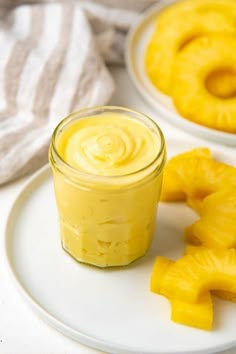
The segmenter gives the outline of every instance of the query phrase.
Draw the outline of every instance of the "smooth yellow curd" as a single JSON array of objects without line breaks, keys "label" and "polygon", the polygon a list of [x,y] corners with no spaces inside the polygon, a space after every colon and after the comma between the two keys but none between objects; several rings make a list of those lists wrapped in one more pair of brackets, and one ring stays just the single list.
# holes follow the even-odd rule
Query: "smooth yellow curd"
[{"label": "smooth yellow curd", "polygon": [[53,170],[55,191],[60,220],[62,243],[64,249],[77,260],[102,267],[125,265],[145,254],[152,240],[155,222],[157,204],[159,200],[162,178],[162,171],[165,158],[165,149],[163,137],[159,128],[149,119],[135,112],[121,108],[103,107],[79,112],[62,121],[54,133],[50,150],[50,160]]}]

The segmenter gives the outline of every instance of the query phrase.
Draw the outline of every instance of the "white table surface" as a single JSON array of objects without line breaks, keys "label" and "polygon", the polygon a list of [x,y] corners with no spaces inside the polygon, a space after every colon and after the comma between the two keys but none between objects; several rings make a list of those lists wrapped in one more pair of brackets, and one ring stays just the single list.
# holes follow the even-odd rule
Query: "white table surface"
[{"label": "white table surface", "polygon": [[[9,276],[4,262],[3,251],[3,241],[4,237],[3,232],[8,212],[16,196],[28,178],[27,177],[11,184],[0,188],[0,238],[1,242],[0,253],[0,341],[0,354],[101,354],[102,352],[88,348],[64,336],[53,329],[46,324],[33,313],[18,293]],[[158,119],[158,113],[154,112],[151,107],[146,104],[136,91],[129,79],[125,70],[121,68],[113,68],[112,71],[116,82],[117,88],[116,92],[112,100],[112,104],[117,105],[121,105],[136,109],[147,114],[151,117],[157,120],[167,138],[176,135],[180,136],[184,138],[189,138],[189,136],[174,128],[163,121]],[[224,352],[224,354],[236,354],[236,348]],[[199,139],[199,145],[212,145]],[[232,151],[236,151],[234,148],[224,148]]]}]

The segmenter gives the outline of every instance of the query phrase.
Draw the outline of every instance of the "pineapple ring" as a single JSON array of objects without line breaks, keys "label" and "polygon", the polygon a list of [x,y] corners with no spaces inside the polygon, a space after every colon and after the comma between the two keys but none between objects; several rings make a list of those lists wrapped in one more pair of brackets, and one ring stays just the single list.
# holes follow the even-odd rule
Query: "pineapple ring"
[{"label": "pineapple ring", "polygon": [[[171,304],[171,320],[175,322],[194,327],[207,330],[211,330],[213,321],[213,310],[211,296],[209,292],[206,292],[199,300],[197,303],[192,303],[186,302],[176,298],[170,299],[169,300]],[[152,273],[150,287],[152,292],[160,293],[160,287],[161,281],[170,266],[174,264],[174,261],[168,259],[163,257],[157,257],[155,261]]]},{"label": "pineapple ring", "polygon": [[168,268],[167,271],[160,281],[160,293],[168,298],[177,298],[183,301],[196,303],[201,296],[201,295],[210,290],[222,290],[236,294],[236,249],[210,249],[204,248],[193,254],[185,255]]},{"label": "pineapple ring", "polygon": [[236,89],[233,93],[233,95],[226,99],[216,96],[209,91],[206,84],[208,79],[212,74],[223,70],[236,76],[236,36],[228,34],[208,34],[210,35],[200,37],[193,41],[180,52],[176,57],[173,68],[172,83],[172,98],[175,105],[180,114],[187,119],[202,125],[227,132],[236,133]]},{"label": "pineapple ring", "polygon": [[186,228],[185,236],[188,242],[194,243],[197,238],[203,246],[211,248],[236,248],[236,225],[235,221],[236,209],[236,188],[228,187],[210,195],[202,201],[200,215],[200,219],[190,226]]},{"label": "pineapple ring", "polygon": [[[171,90],[171,83],[172,69],[176,54],[184,48],[191,41],[204,34],[215,32],[236,33],[235,18],[216,12],[208,12],[199,14],[195,14],[194,11],[189,11],[188,15],[191,19],[191,21],[183,21],[182,17],[177,15],[175,19],[171,23],[171,27],[168,21],[165,26],[158,27],[158,23],[155,31],[147,48],[145,59],[145,65],[147,74],[153,85],[166,94],[170,94]],[[219,78],[215,78],[209,82],[209,86],[218,88],[218,90],[221,94],[221,84],[219,84]],[[224,86],[227,87],[223,90],[228,92],[231,88],[232,84],[230,80],[225,80]]]},{"label": "pineapple ring", "polygon": [[180,154],[170,159],[167,163],[164,170],[162,191],[161,192],[161,201],[187,201],[194,209],[200,212],[201,208],[201,202],[204,197],[223,188],[226,183],[235,187],[236,187],[236,168],[217,161],[212,158],[209,149],[204,148],[194,149],[188,152]]}]

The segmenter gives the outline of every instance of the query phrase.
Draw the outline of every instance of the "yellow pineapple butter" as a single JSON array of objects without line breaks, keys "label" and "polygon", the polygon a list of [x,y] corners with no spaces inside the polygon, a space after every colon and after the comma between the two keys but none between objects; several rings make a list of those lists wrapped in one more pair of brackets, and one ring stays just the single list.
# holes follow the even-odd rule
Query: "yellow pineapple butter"
[{"label": "yellow pineapple butter", "polygon": [[144,255],[150,246],[153,236],[156,214],[156,210],[160,195],[162,180],[162,173],[165,160],[165,144],[163,135],[159,127],[149,118],[137,112],[125,108],[105,106],[92,108],[77,112],[64,119],[57,127],[52,136],[49,154],[49,158],[53,172],[55,193],[59,215],[62,245],[67,252],[78,261],[102,267],[126,265]]}]

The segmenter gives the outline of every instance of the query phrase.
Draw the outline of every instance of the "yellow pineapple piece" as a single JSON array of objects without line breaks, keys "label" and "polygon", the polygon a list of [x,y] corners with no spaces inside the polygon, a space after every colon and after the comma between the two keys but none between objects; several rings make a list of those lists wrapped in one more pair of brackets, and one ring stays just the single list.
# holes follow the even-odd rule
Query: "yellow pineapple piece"
[{"label": "yellow pineapple piece", "polygon": [[201,210],[200,204],[202,199],[208,195],[222,188],[227,184],[232,185],[236,187],[236,168],[217,161],[212,158],[208,149],[200,148],[175,156],[168,161],[164,170],[163,183],[161,197],[161,201],[183,201],[188,200],[193,205],[195,200],[196,202],[194,208]]},{"label": "yellow pineapple piece", "polygon": [[174,104],[179,113],[185,118],[201,125],[227,132],[236,133],[236,98],[234,91],[233,96],[227,99],[217,96],[208,89],[207,83],[208,79],[213,73],[227,69],[227,73],[236,73],[236,36],[232,34],[218,33],[212,33],[198,38],[191,42],[176,55],[172,72],[172,86],[171,95]]},{"label": "yellow pineapple piece", "polygon": [[[175,322],[194,327],[202,329],[209,330],[212,328],[213,316],[212,300],[209,291],[201,297],[197,303],[191,303],[175,298],[169,299],[171,306],[171,319]],[[151,290],[156,293],[160,293],[160,288],[161,282],[166,273],[170,266],[174,264],[173,261],[163,257],[157,257],[154,264],[152,273],[150,286]]]},{"label": "yellow pineapple piece", "polygon": [[160,293],[169,298],[177,298],[189,302],[197,302],[201,295],[210,290],[222,290],[236,294],[236,251],[233,249],[202,249],[195,253],[186,255],[185,255],[170,266],[162,280],[160,286]]},{"label": "yellow pineapple piece", "polygon": [[156,257],[153,268],[150,283],[150,290],[155,293],[160,293],[160,287],[161,281],[163,277],[171,265],[175,262],[171,260],[164,257],[159,256],[157,257]]},{"label": "yellow pineapple piece", "polygon": [[[235,18],[230,15],[215,11],[202,13],[197,13],[194,10],[188,11],[188,15],[191,21],[183,21],[182,16],[176,16],[171,23],[167,22],[159,27],[158,22],[155,30],[147,47],[145,58],[145,66],[147,74],[152,83],[161,91],[166,94],[171,94],[172,70],[176,54],[194,39],[205,34],[217,32],[232,33],[236,33]],[[215,86],[215,80],[218,84],[222,90],[221,80],[219,84],[215,78],[209,81],[209,87]],[[225,80],[225,85],[230,84],[229,80]]]},{"label": "yellow pineapple piece", "polygon": [[200,219],[190,226],[186,228],[185,236],[188,242],[196,244],[195,240],[197,239],[203,246],[210,248],[236,248],[236,188],[228,187],[210,195],[203,200],[200,213]]},{"label": "yellow pineapple piece", "polygon": [[177,298],[173,298],[171,301],[171,317],[172,321],[201,329],[208,330],[212,330],[213,320],[213,306],[211,297],[210,292],[206,292],[200,297],[196,303],[191,303],[181,300]]},{"label": "yellow pineapple piece", "polygon": [[[212,290],[212,294],[213,294],[218,297],[224,300],[235,302],[236,302],[236,293],[224,291],[225,290]],[[187,244],[185,248],[185,254],[193,254],[199,251],[200,250],[207,248],[203,246],[196,246],[189,244]]]},{"label": "yellow pineapple piece", "polygon": [[183,175],[187,169],[188,164],[190,160],[198,159],[202,157],[203,158],[211,159],[211,154],[209,149],[205,148],[199,148],[186,152],[182,153],[171,158],[167,163],[164,170],[163,183],[161,195],[161,201],[181,201],[186,199],[186,194],[182,186]]}]

